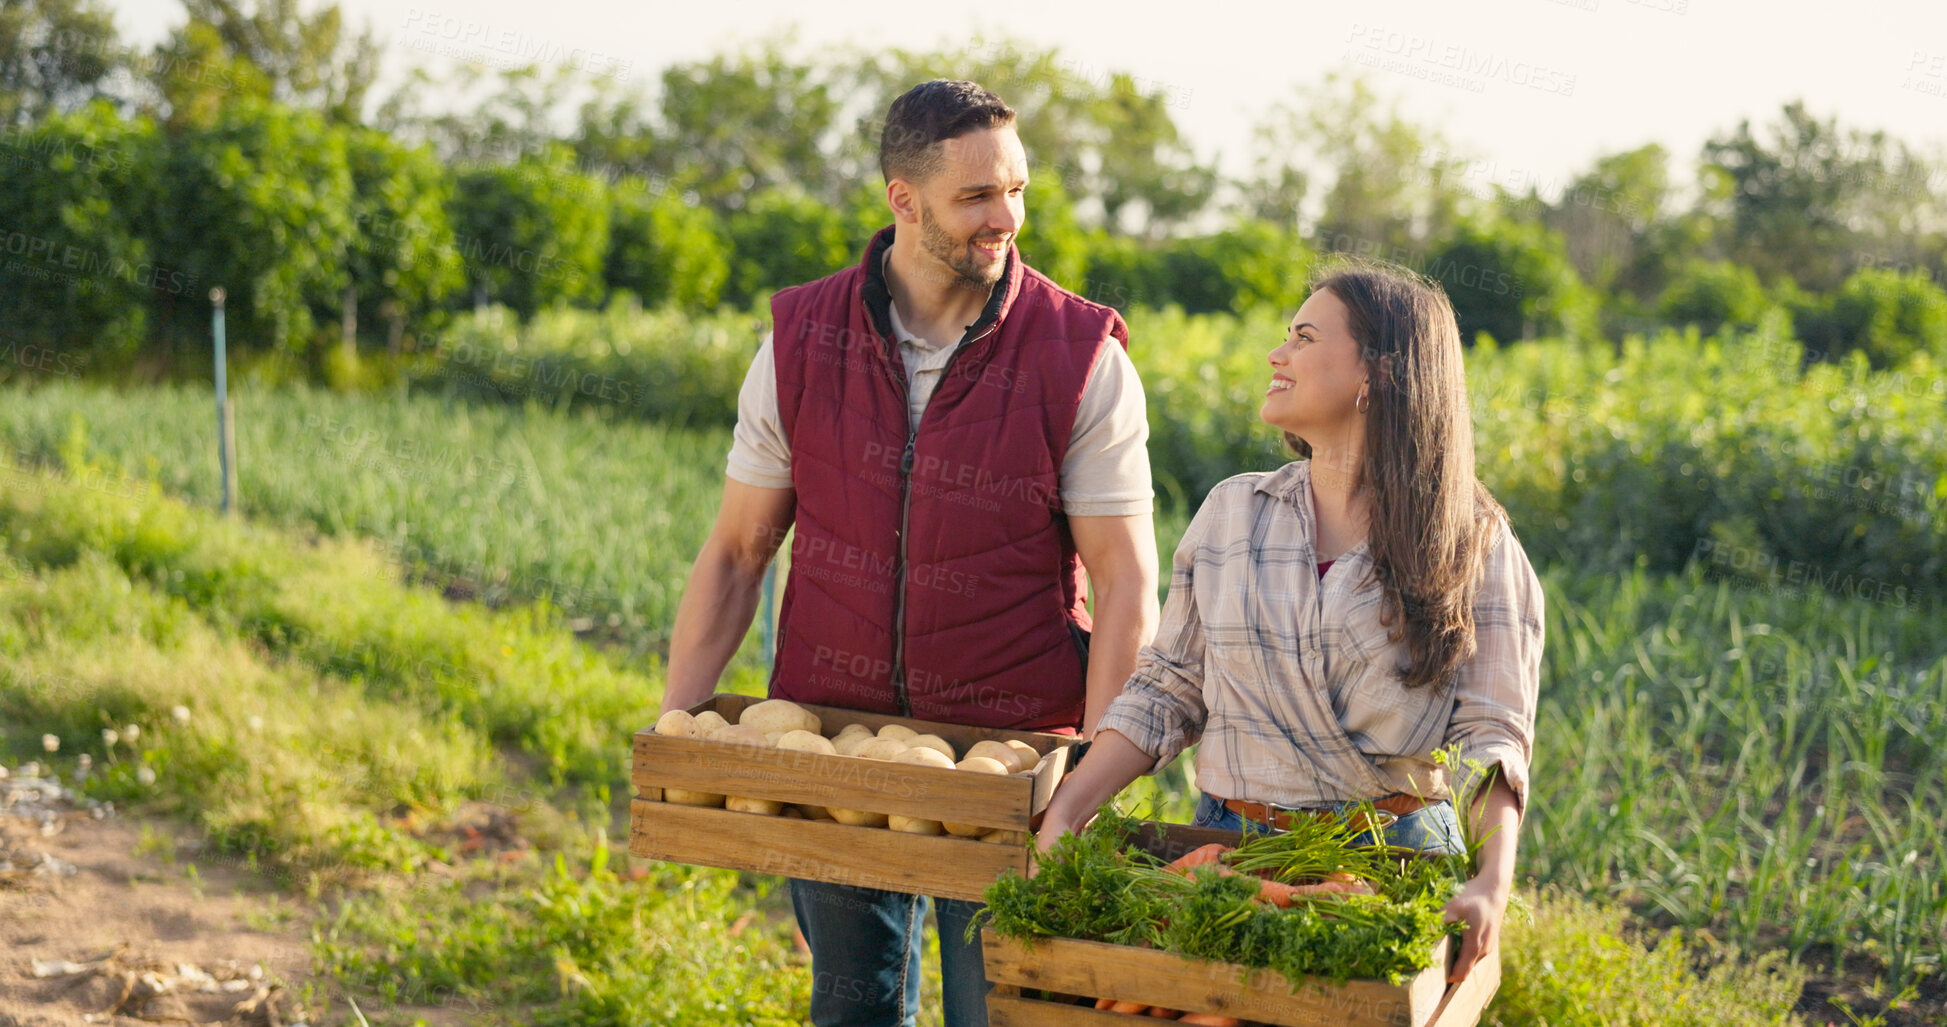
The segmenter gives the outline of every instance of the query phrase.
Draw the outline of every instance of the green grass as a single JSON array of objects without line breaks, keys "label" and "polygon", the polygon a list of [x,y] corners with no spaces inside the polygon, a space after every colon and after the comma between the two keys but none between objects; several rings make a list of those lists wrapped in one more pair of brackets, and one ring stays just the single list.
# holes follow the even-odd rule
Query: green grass
[{"label": "green grass", "polygon": [[[661,650],[689,565],[714,519],[730,434],[722,429],[690,431],[606,418],[597,410],[558,413],[538,406],[503,406],[409,397],[402,390],[375,396],[349,396],[303,387],[235,392],[240,510],[253,517],[330,534],[368,537],[409,568],[490,602],[546,599],[580,629],[620,641],[637,657]],[[0,403],[0,454],[29,464],[90,468],[91,482],[109,491],[138,491],[148,484],[212,508],[221,499],[212,404],[206,390],[168,386],[129,393],[55,382]]]}]

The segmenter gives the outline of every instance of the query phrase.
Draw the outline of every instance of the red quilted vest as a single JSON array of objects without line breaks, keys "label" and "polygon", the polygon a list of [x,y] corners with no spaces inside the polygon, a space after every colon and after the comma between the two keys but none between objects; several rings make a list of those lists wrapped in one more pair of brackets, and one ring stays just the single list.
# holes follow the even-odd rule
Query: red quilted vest
[{"label": "red quilted vest", "polygon": [[1068,293],[1025,265],[1010,246],[1005,276],[932,395],[917,431],[909,433],[906,379],[887,316],[890,299],[879,267],[891,228],[873,238],[860,265],[773,296],[773,343],[782,423],[790,441],[797,522],[770,691],[773,697],[961,724],[1026,729],[1074,728],[1084,711],[1085,584],[1058,494],[1059,474],[1086,379],[1104,345],[1127,344],[1126,326],[1115,311]]}]

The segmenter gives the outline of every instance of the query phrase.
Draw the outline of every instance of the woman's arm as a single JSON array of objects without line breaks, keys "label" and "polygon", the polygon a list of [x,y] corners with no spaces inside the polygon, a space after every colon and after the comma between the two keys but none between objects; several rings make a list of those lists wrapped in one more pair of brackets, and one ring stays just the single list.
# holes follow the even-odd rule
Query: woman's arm
[{"label": "woman's arm", "polygon": [[1109,729],[1097,733],[1082,764],[1062,781],[1047,807],[1041,828],[1037,833],[1037,850],[1045,853],[1066,833],[1080,831],[1099,808],[1153,766],[1155,759],[1118,731]]},{"label": "woman's arm", "polygon": [[1470,818],[1469,836],[1480,840],[1477,872],[1442,909],[1445,921],[1465,923],[1459,955],[1448,977],[1450,984],[1463,980],[1477,962],[1496,947],[1512,885],[1521,812],[1514,791],[1497,771],[1487,786],[1478,790],[1462,814]]}]

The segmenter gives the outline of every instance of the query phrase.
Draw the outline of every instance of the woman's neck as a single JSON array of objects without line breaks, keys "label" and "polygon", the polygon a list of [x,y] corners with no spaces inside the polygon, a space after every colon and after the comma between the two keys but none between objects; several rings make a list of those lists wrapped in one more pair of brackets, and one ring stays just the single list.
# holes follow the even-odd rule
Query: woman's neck
[{"label": "woman's neck", "polygon": [[1316,558],[1320,560],[1334,560],[1366,538],[1370,512],[1370,492],[1358,486],[1361,456],[1357,445],[1348,447],[1314,448],[1310,463],[1311,491],[1317,528],[1315,544]]}]

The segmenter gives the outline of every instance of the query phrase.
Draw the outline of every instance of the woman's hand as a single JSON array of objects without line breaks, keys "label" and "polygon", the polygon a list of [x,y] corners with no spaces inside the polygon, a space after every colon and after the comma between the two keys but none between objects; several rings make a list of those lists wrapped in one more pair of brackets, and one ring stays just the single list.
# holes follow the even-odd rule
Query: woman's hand
[{"label": "woman's hand", "polygon": [[1506,885],[1482,875],[1470,879],[1443,908],[1443,921],[1464,923],[1465,929],[1462,934],[1459,955],[1448,976],[1448,983],[1458,983],[1464,980],[1475,965],[1497,946],[1509,895]]},{"label": "woman's hand", "polygon": [[[1083,762],[1059,784],[1045,811],[1042,822],[1035,834],[1036,856],[1047,853],[1065,834],[1081,831],[1094,816],[1097,809],[1147,770],[1155,761],[1119,732],[1111,729],[1097,733]],[[1030,866],[1029,877],[1033,876],[1036,867]]]},{"label": "woman's hand", "polygon": [[1449,984],[1463,981],[1476,964],[1496,948],[1512,887],[1520,814],[1517,797],[1497,767],[1486,787],[1477,793],[1466,814],[1474,819],[1472,836],[1478,840],[1475,877],[1469,879],[1443,908],[1443,921],[1464,923],[1459,955],[1448,977]]}]

